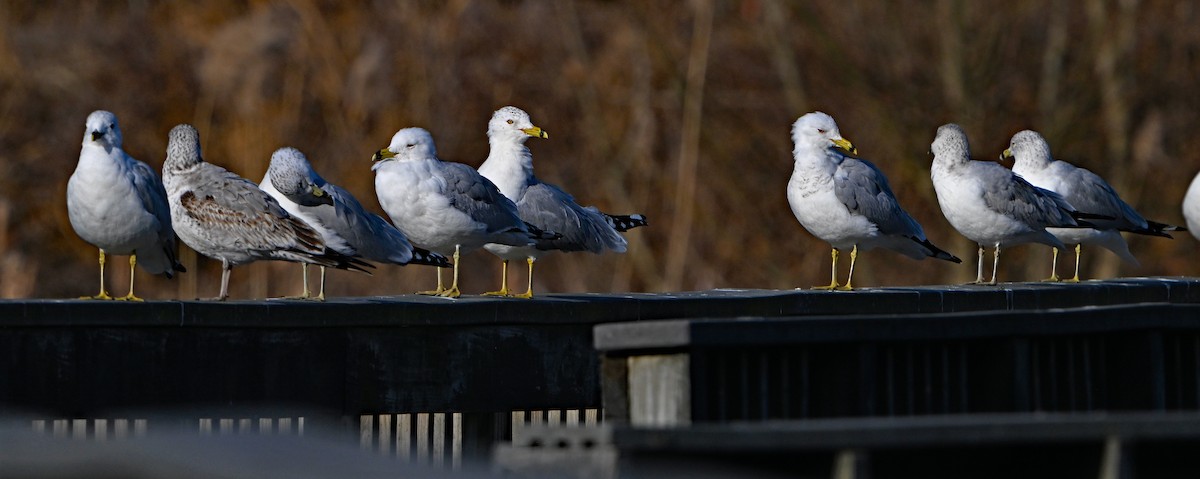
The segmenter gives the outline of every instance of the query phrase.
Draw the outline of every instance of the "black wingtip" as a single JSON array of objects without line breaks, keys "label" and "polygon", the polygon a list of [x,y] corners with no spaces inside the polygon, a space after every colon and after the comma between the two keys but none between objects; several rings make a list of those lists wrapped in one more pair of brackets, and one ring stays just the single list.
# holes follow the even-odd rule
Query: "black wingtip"
[{"label": "black wingtip", "polygon": [[537,240],[556,240],[562,238],[561,234],[551,231],[544,230],[526,222],[525,224],[531,238]]},{"label": "black wingtip", "polygon": [[639,227],[648,226],[648,221],[645,215],[640,214],[624,215],[616,215],[604,214],[606,220],[610,227],[619,232],[624,232]]},{"label": "black wingtip", "polygon": [[411,264],[433,266],[441,268],[450,268],[453,266],[448,258],[440,254],[421,248],[413,248],[412,257],[407,264]]},{"label": "black wingtip", "polygon": [[941,249],[934,245],[928,239],[922,240],[911,236],[912,240],[920,244],[931,251],[931,257],[959,264],[963,263],[961,259],[946,251]]}]

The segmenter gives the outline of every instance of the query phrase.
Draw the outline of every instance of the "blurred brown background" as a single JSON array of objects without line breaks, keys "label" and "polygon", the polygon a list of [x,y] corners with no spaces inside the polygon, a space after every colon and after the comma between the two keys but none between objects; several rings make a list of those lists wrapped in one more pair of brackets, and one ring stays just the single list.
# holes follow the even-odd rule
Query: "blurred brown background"
[{"label": "blurred brown background", "polygon": [[[856,1],[786,2],[767,0],[616,2],[607,1],[241,2],[61,2],[0,2],[0,296],[70,297],[96,293],[96,250],[76,237],[67,220],[64,188],[77,160],[86,115],[97,108],[118,114],[129,154],[160,168],[170,127],[191,122],[200,130],[206,159],[258,182],[273,150],[287,144],[303,150],[325,178],[350,190],[377,212],[369,159],[400,127],[421,126],[432,130],[442,158],[478,166],[487,154],[486,123],[494,109],[510,104],[526,109],[551,139],[529,141],[539,176],[572,192],[579,201],[616,213],[646,213],[652,226],[630,232],[627,255],[554,254],[538,263],[537,292],[657,291],[717,288],[788,288],[826,283],[828,276],[828,246],[803,231],[788,209],[784,191],[792,166],[789,124],[806,111],[821,110],[834,115],[844,135],[888,174],[901,202],[924,226],[931,240],[966,260],[963,265],[911,260],[881,250],[863,255],[854,283],[860,286],[954,283],[974,278],[974,246],[952,230],[941,215],[930,183],[928,147],[937,126],[953,120],[967,128],[976,158],[995,158],[1019,129],[1036,128],[1048,138],[1056,155],[1102,174],[1147,217],[1182,225],[1179,202],[1197,168],[1200,52],[1200,7],[1191,2],[1122,0],[978,2],[934,1]],[[1086,251],[1084,276],[1193,274],[1195,239],[1180,233],[1175,241],[1129,237],[1141,267],[1122,265],[1108,252]],[[431,268],[381,267],[375,276],[331,272],[329,294],[400,294],[433,287]],[[213,296],[219,283],[219,264],[202,258],[174,281],[141,274],[139,293],[146,298]],[[234,270],[234,298],[297,293],[297,265],[262,263]],[[1006,249],[1000,279],[1031,280],[1047,276],[1050,251],[1041,245]],[[464,259],[463,291],[473,294],[497,287],[498,260],[480,251]],[[113,292],[124,294],[128,263],[118,257],[109,269]]]}]

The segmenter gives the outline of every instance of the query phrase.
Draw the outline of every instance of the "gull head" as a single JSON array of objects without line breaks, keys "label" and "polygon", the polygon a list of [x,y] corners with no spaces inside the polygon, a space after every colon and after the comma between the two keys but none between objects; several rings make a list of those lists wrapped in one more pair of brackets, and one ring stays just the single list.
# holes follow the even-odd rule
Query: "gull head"
[{"label": "gull head", "polygon": [[98,110],[91,113],[88,117],[86,123],[85,134],[83,140],[83,144],[93,143],[97,143],[105,147],[120,148],[122,144],[122,135],[115,114],[108,111]]},{"label": "gull head", "polygon": [[792,129],[792,136],[795,146],[795,150],[839,148],[853,155],[857,155],[857,151],[850,141],[842,137],[834,120],[830,115],[818,111],[806,114],[798,118],[794,123]]},{"label": "gull head", "polygon": [[532,124],[530,117],[525,111],[513,106],[505,106],[494,113],[488,125],[487,135],[491,141],[503,140],[521,143],[531,137],[548,138],[548,132]]},{"label": "gull head", "polygon": [[388,147],[380,150],[373,155],[373,160],[377,166],[388,161],[398,161],[428,159],[436,159],[436,149],[431,134],[423,128],[409,127],[398,131],[392,138]]},{"label": "gull head", "polygon": [[169,132],[167,150],[167,156],[164,166],[171,165],[171,169],[183,169],[203,162],[198,131],[189,124],[181,124],[176,126]]},{"label": "gull head", "polygon": [[277,150],[272,154],[267,174],[272,185],[283,195],[303,206],[333,205],[333,200],[329,195],[320,185],[324,183],[312,168],[309,162],[303,153],[293,147],[285,147]]},{"label": "gull head", "polygon": [[1004,150],[1001,155],[1001,160],[1009,159],[1018,164],[1033,166],[1038,165],[1048,165],[1051,161],[1050,148],[1045,139],[1037,132],[1030,130],[1024,130],[1015,134],[1012,138],[1008,149]]},{"label": "gull head", "polygon": [[959,162],[964,162],[969,161],[970,157],[969,148],[967,137],[963,129],[957,124],[949,123],[938,128],[934,140],[931,145],[931,152],[934,156],[934,160],[943,159],[946,161]]}]

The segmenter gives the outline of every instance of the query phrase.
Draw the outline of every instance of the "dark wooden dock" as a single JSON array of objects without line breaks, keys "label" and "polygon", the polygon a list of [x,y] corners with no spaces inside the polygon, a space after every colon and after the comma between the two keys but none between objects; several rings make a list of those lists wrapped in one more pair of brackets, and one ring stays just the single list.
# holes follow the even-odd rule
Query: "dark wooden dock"
[{"label": "dark wooden dock", "polygon": [[[59,300],[0,301],[0,416],[19,426],[67,437],[104,438],[124,429],[150,435],[161,423],[215,434],[226,430],[291,433],[303,428],[346,434],[382,453],[440,464],[456,464],[464,458],[483,457],[524,424],[586,424],[682,426],[745,421],[848,419],[1041,412],[1144,413],[1200,411],[1200,279],[1142,278],[1067,284],[1035,284],[867,289],[851,292],[724,290],[670,294],[546,295],[531,300],[476,298],[453,300],[412,296],[333,299],[324,303],[275,300],[226,302],[171,301],[136,303]],[[637,390],[651,383],[674,391],[667,395]]]}]

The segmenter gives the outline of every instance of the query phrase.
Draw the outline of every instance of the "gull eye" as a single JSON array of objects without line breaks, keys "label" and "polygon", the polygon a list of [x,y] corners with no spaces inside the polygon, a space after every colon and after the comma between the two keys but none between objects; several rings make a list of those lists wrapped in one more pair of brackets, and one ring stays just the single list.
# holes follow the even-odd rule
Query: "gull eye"
[{"label": "gull eye", "polygon": [[510,119],[508,121],[507,119],[507,123],[511,125],[512,124],[514,123],[514,120]]},{"label": "gull eye", "polygon": [[412,143],[411,143],[407,145],[408,150],[409,149],[411,149],[415,148],[416,144]]},{"label": "gull eye", "polygon": [[827,133],[827,131],[823,129],[817,129],[818,133],[823,134]]}]

